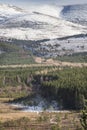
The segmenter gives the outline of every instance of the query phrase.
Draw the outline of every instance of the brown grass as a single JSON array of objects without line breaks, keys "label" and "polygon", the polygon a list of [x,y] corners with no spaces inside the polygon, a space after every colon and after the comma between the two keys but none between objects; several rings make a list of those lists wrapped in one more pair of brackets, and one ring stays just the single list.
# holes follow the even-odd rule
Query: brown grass
[{"label": "brown grass", "polygon": [[[44,130],[49,127],[49,130],[51,130],[51,126],[59,127],[60,129],[61,130],[77,130],[77,128],[81,128],[79,118],[80,118],[80,114],[79,112],[71,111],[64,112],[54,113],[42,112],[42,113],[26,112],[21,111],[15,107],[12,106],[4,102],[10,100],[8,99],[3,98],[5,99],[0,99],[0,121],[3,122],[9,121],[12,120],[17,120],[21,118],[25,117],[29,118],[31,123],[30,124],[31,128],[33,128],[35,130],[37,130],[37,128],[40,130]],[[35,128],[36,126],[36,129]]]},{"label": "brown grass", "polygon": [[36,64],[31,64],[17,65],[0,65],[0,68],[18,68],[23,67],[21,68],[31,67],[35,67],[48,66],[53,66],[66,67],[64,66],[73,67],[83,67],[83,66],[87,67],[87,63],[78,63],[66,62],[62,62],[57,60],[49,59],[46,60],[42,58],[37,57],[33,58],[35,59]]}]

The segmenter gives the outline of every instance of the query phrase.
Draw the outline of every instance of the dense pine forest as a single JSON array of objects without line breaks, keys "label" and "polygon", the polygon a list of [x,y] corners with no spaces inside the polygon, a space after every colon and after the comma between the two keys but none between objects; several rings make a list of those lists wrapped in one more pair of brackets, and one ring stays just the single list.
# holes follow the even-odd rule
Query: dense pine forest
[{"label": "dense pine forest", "polygon": [[49,73],[48,76],[48,77],[47,76],[46,74],[47,79],[48,78],[47,81],[43,81],[41,87],[42,93],[45,97],[50,98],[48,97],[54,98],[59,102],[61,106],[67,109],[81,109],[86,105],[87,93],[87,68],[75,68],[69,69],[71,68],[66,68],[59,71],[58,69],[57,71],[53,73]]}]

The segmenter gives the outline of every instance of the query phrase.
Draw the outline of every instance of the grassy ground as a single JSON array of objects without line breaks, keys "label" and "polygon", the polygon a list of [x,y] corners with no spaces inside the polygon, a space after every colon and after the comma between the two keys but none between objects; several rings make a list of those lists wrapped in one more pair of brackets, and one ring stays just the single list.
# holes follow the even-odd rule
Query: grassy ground
[{"label": "grassy ground", "polygon": [[6,103],[8,100],[12,100],[13,99],[9,99],[1,98],[0,101],[0,130],[80,130],[81,126],[80,127],[79,117],[80,119],[80,114],[79,112],[71,111],[55,113],[43,112],[39,113],[35,112],[37,113],[32,112],[32,113],[20,111],[21,110],[16,107],[14,107]]},{"label": "grassy ground", "polygon": [[5,65],[9,64],[7,65],[12,64],[30,64],[35,63],[34,60],[32,53],[30,51],[26,50],[22,47],[18,45],[10,43],[0,43],[0,49],[5,53],[0,54],[0,63],[1,65]]},{"label": "grassy ground", "polygon": [[54,58],[57,60],[69,62],[78,62],[76,63],[81,62],[83,62],[81,63],[86,62],[87,62],[87,53],[86,52],[84,53],[79,53],[67,56],[61,56]]}]

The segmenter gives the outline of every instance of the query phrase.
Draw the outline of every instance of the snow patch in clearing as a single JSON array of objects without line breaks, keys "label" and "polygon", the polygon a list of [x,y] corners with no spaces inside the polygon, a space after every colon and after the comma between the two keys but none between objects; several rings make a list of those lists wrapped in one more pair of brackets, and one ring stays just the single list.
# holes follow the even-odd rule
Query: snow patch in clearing
[{"label": "snow patch in clearing", "polygon": [[30,105],[29,106],[27,102],[27,105],[23,105],[26,104],[26,101],[22,101],[19,103],[12,103],[11,105],[21,109],[22,110],[26,112],[38,112],[36,111],[40,112],[45,111],[43,110],[51,112],[49,111],[58,111],[59,109],[58,104],[55,100],[49,101],[48,101],[44,98],[38,94],[36,94],[38,95],[29,100],[30,101],[34,102]]}]

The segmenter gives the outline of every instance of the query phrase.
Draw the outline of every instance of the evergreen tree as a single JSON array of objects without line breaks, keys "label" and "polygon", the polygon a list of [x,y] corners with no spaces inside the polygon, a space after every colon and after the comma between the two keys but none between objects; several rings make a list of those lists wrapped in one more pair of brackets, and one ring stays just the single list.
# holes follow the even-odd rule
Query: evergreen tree
[{"label": "evergreen tree", "polygon": [[82,113],[80,121],[83,128],[83,130],[87,130],[87,106],[86,109],[82,111]]}]

